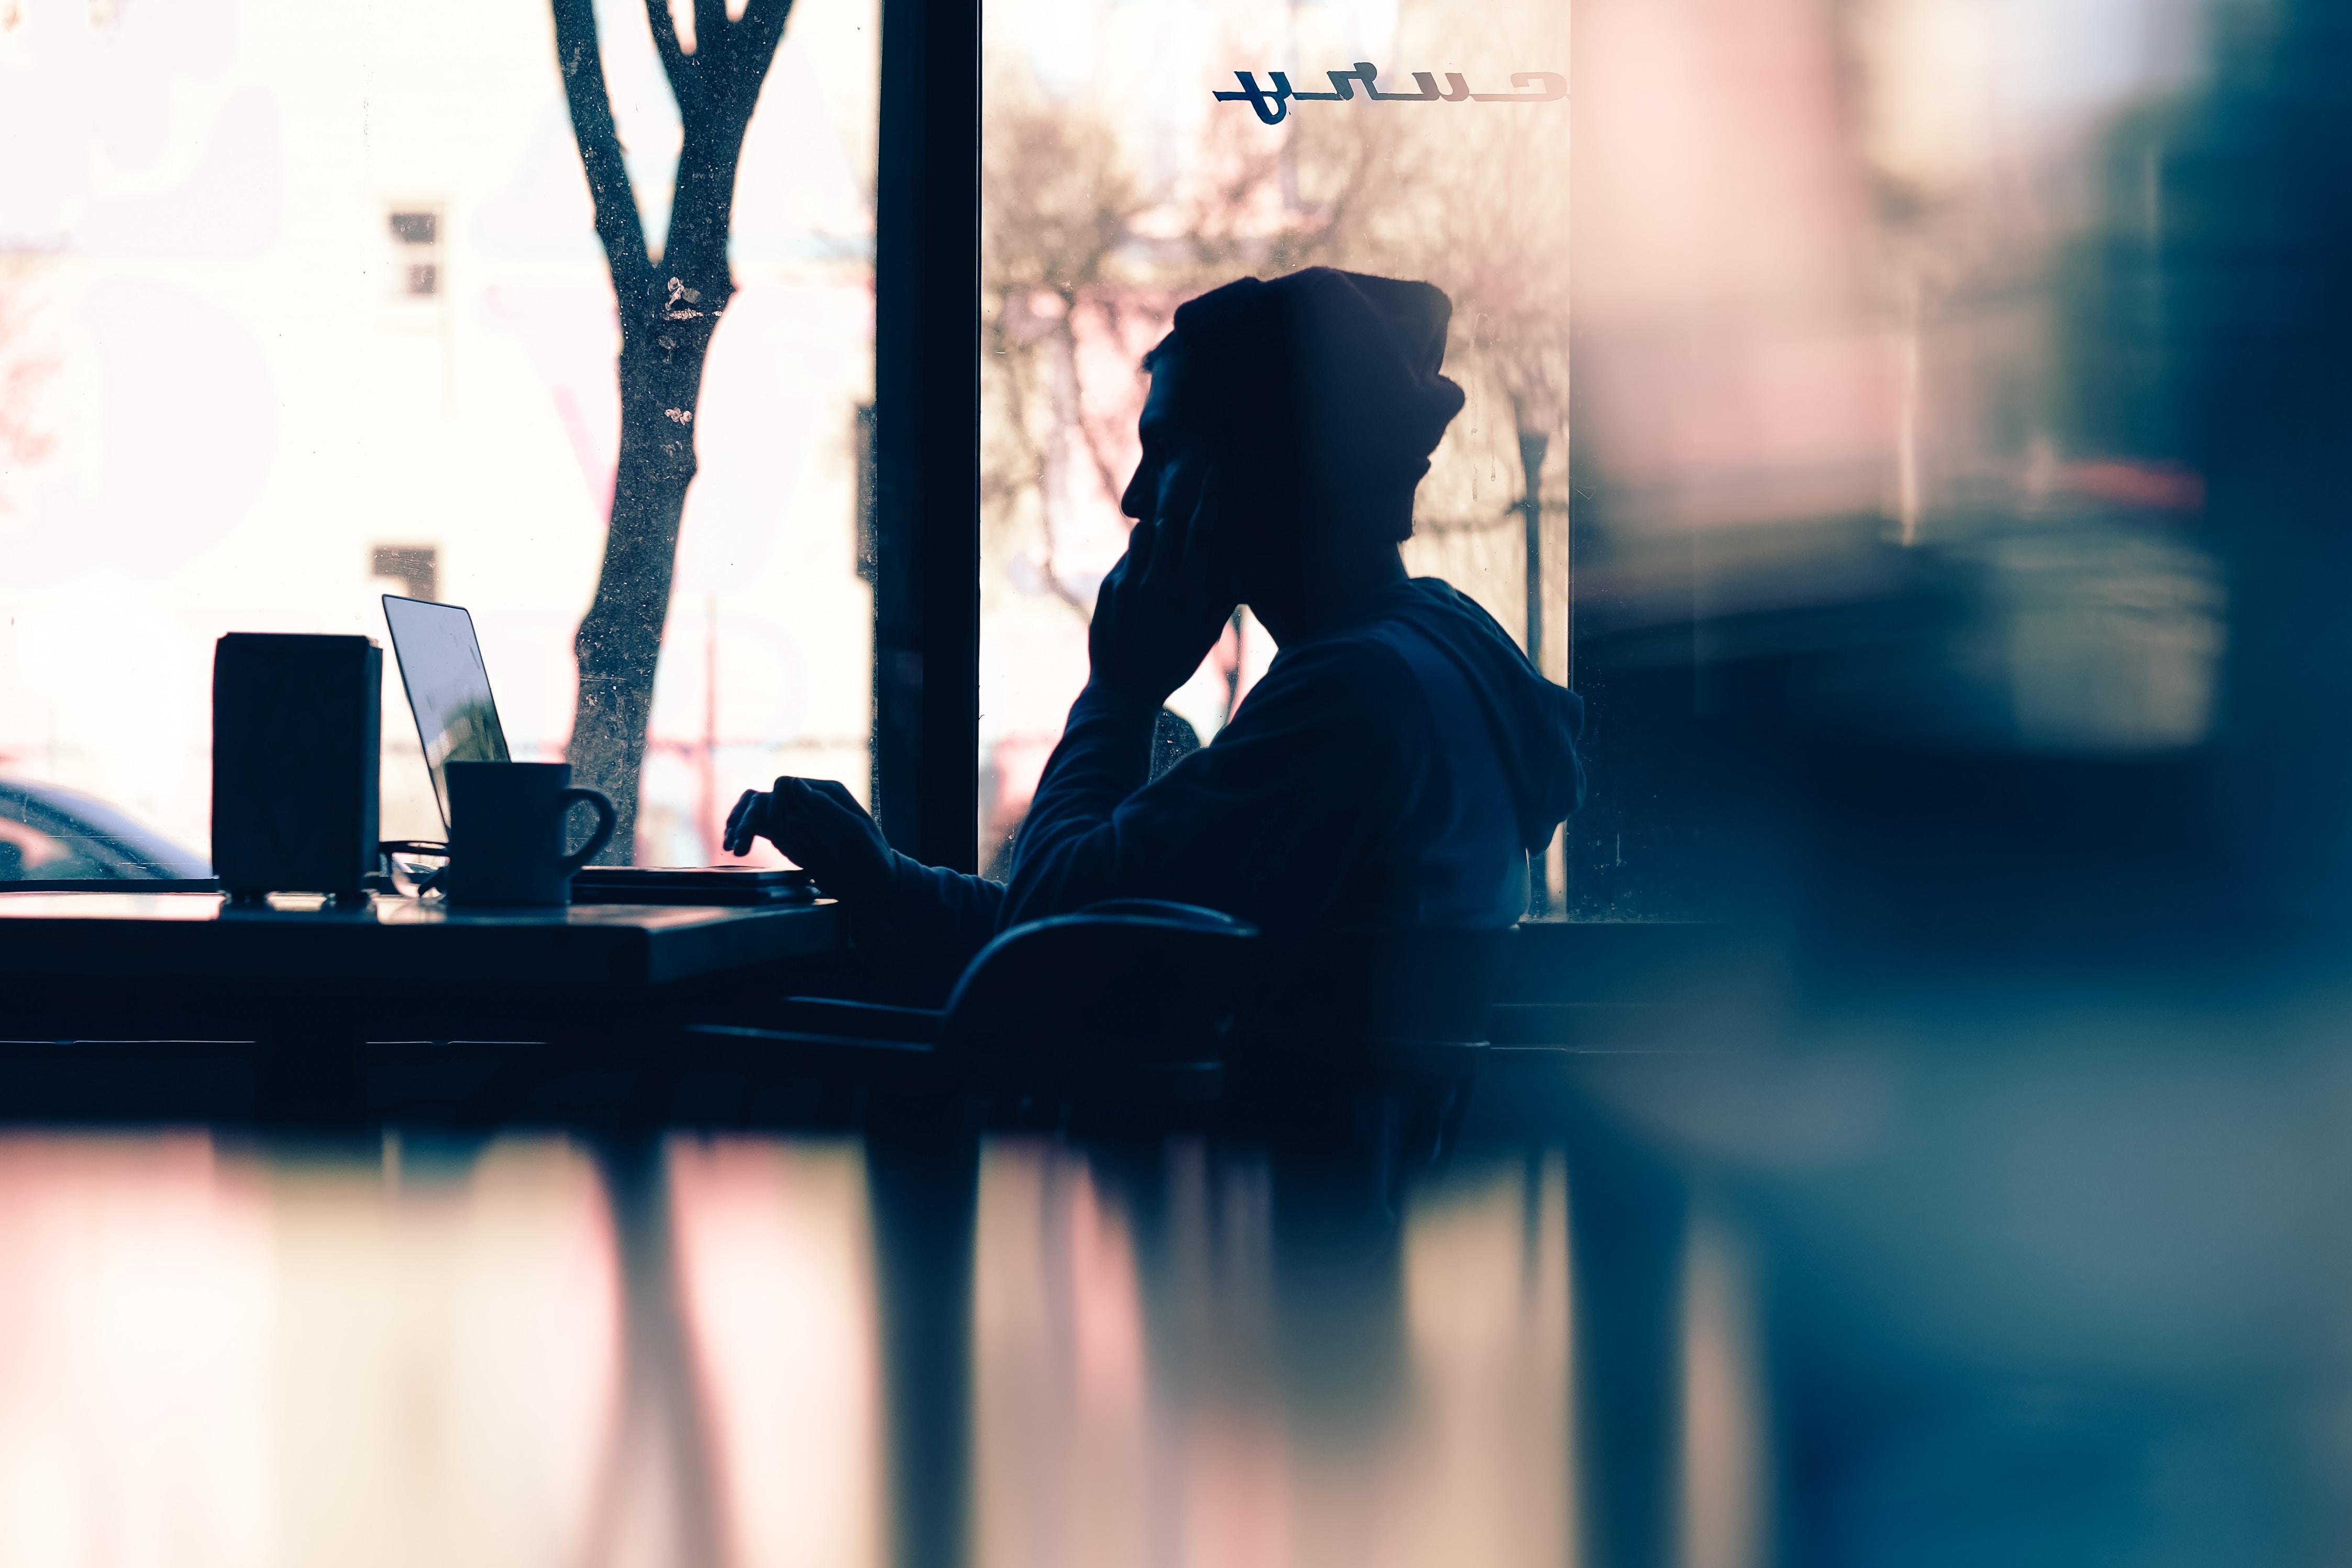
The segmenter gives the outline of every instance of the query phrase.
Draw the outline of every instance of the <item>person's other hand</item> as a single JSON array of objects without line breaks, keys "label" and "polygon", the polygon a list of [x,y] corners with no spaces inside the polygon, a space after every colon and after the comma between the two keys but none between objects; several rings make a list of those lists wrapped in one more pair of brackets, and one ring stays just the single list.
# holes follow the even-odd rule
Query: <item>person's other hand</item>
[{"label": "person's other hand", "polygon": [[746,791],[730,813],[723,837],[724,847],[739,857],[749,852],[755,838],[765,837],[787,858],[808,871],[822,892],[849,901],[872,901],[883,897],[890,881],[893,853],[877,823],[838,781],[778,777],[769,792]]},{"label": "person's other hand", "polygon": [[1225,573],[1217,531],[1223,519],[1221,480],[1212,469],[1192,488],[1172,483],[1164,489],[1153,517],[1135,524],[1126,552],[1103,582],[1088,634],[1093,681],[1159,704],[1191,677],[1217,641],[1237,605]]}]

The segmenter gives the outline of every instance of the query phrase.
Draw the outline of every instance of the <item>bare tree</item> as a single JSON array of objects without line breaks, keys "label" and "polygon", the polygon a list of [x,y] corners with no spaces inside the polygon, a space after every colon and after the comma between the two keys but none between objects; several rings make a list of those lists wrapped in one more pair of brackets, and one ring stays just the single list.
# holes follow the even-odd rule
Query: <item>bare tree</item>
[{"label": "bare tree", "polygon": [[[1110,124],[1081,109],[1045,103],[1013,72],[991,80],[984,135],[982,255],[984,363],[992,381],[982,491],[992,527],[1004,533],[1034,516],[1044,585],[1083,619],[1091,612],[1092,595],[1059,570],[1064,501],[1051,479],[1074,463],[1114,511],[1123,489],[1101,414],[1125,401],[1087,383],[1079,334],[1089,325],[1115,335],[1139,312],[1157,327],[1185,297],[1247,272],[1283,273],[1344,253],[1367,216],[1380,210],[1397,177],[1397,137],[1370,117],[1333,118],[1314,128],[1297,123],[1276,143],[1246,134],[1235,121],[1214,121],[1191,177],[1174,190],[1148,194],[1132,176]],[[1168,217],[1143,235],[1138,221],[1157,207]]]},{"label": "bare tree", "polygon": [[598,48],[593,0],[551,0],[559,62],[579,153],[593,196],[595,229],[607,258],[620,318],[620,443],[604,555],[595,596],[574,641],[580,679],[569,757],[581,781],[610,795],[620,819],[607,858],[631,859],[651,698],[668,605],[684,498],[697,470],[694,426],[705,361],[715,329],[735,289],[727,254],[738,166],[744,135],[783,30],[791,0],[751,0],[730,19],[726,0],[693,0],[689,33],[682,38],[666,0],[646,0],[647,21],[680,115],[683,132],[667,238],[658,256],[651,255],[625,167]]},{"label": "bare tree", "polygon": [[[1442,573],[1465,583],[1478,582],[1507,561],[1515,525],[1524,530],[1524,644],[1548,670],[1565,673],[1569,648],[1546,645],[1547,600],[1564,637],[1566,561],[1544,558],[1568,543],[1558,504],[1543,495],[1542,472],[1564,426],[1569,396],[1568,173],[1557,120],[1508,111],[1429,116],[1420,119],[1412,143],[1395,155],[1414,169],[1414,177],[1391,182],[1386,198],[1347,236],[1347,260],[1366,269],[1424,279],[1444,289],[1454,303],[1446,368],[1479,405],[1507,406],[1510,429],[1475,432],[1463,423],[1437,458],[1415,531],[1446,557]],[[1515,462],[1521,480],[1517,497],[1487,502],[1477,479],[1492,464]]]},{"label": "bare tree", "polygon": [[1009,531],[1027,502],[1034,504],[1040,534],[1040,570],[1046,587],[1083,617],[1089,614],[1092,598],[1061,574],[1057,507],[1046,476],[1082,452],[1097,483],[1114,500],[1120,489],[1089,418],[1077,340],[1080,314],[1103,304],[1114,254],[1129,240],[1130,222],[1145,205],[1107,128],[1077,113],[1037,106],[1016,81],[993,83],[983,147],[982,217],[983,362],[996,385],[982,491],[994,527]]}]

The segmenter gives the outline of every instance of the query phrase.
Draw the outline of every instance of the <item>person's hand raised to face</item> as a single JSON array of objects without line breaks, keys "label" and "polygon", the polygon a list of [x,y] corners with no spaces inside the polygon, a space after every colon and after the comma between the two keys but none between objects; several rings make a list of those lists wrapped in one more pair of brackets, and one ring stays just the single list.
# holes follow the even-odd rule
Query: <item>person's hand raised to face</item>
[{"label": "person's hand raised to face", "polygon": [[887,890],[892,872],[892,852],[877,824],[838,781],[778,777],[769,792],[746,791],[730,815],[723,837],[724,847],[738,857],[749,853],[756,837],[767,837],[787,858],[807,870],[821,891],[847,902],[877,901]]},{"label": "person's hand raised to face", "polygon": [[1152,515],[1135,523],[1127,551],[1102,583],[1088,634],[1093,683],[1159,704],[1193,674],[1218,639],[1236,607],[1221,531],[1228,510],[1223,480],[1217,469],[1183,465],[1163,471]]}]

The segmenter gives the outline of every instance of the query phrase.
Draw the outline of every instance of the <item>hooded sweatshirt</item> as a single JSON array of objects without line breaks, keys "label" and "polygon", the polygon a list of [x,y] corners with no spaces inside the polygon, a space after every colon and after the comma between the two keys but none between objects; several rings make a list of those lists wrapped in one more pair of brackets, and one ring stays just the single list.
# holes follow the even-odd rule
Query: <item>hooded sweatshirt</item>
[{"label": "hooded sweatshirt", "polygon": [[1583,720],[1581,699],[1544,679],[1488,615],[1450,584],[1422,577],[1386,589],[1370,616],[1350,627],[1284,647],[1214,741],[1147,784],[1156,704],[1090,685],[1075,704],[1063,739],[1047,764],[1023,830],[996,928],[1125,896],[1206,905],[1257,924],[1277,950],[1328,926],[1502,928],[1526,913],[1529,859],[1583,799],[1583,773],[1574,748]]}]

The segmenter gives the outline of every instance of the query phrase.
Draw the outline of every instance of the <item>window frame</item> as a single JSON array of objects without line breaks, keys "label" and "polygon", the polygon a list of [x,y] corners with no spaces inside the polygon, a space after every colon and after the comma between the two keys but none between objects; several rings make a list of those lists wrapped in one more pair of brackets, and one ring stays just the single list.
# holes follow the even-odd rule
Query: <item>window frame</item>
[{"label": "window frame", "polygon": [[978,869],[980,578],[980,329],[981,0],[882,0],[875,279],[875,504],[873,796],[877,817],[893,846],[923,862],[972,873]]}]

